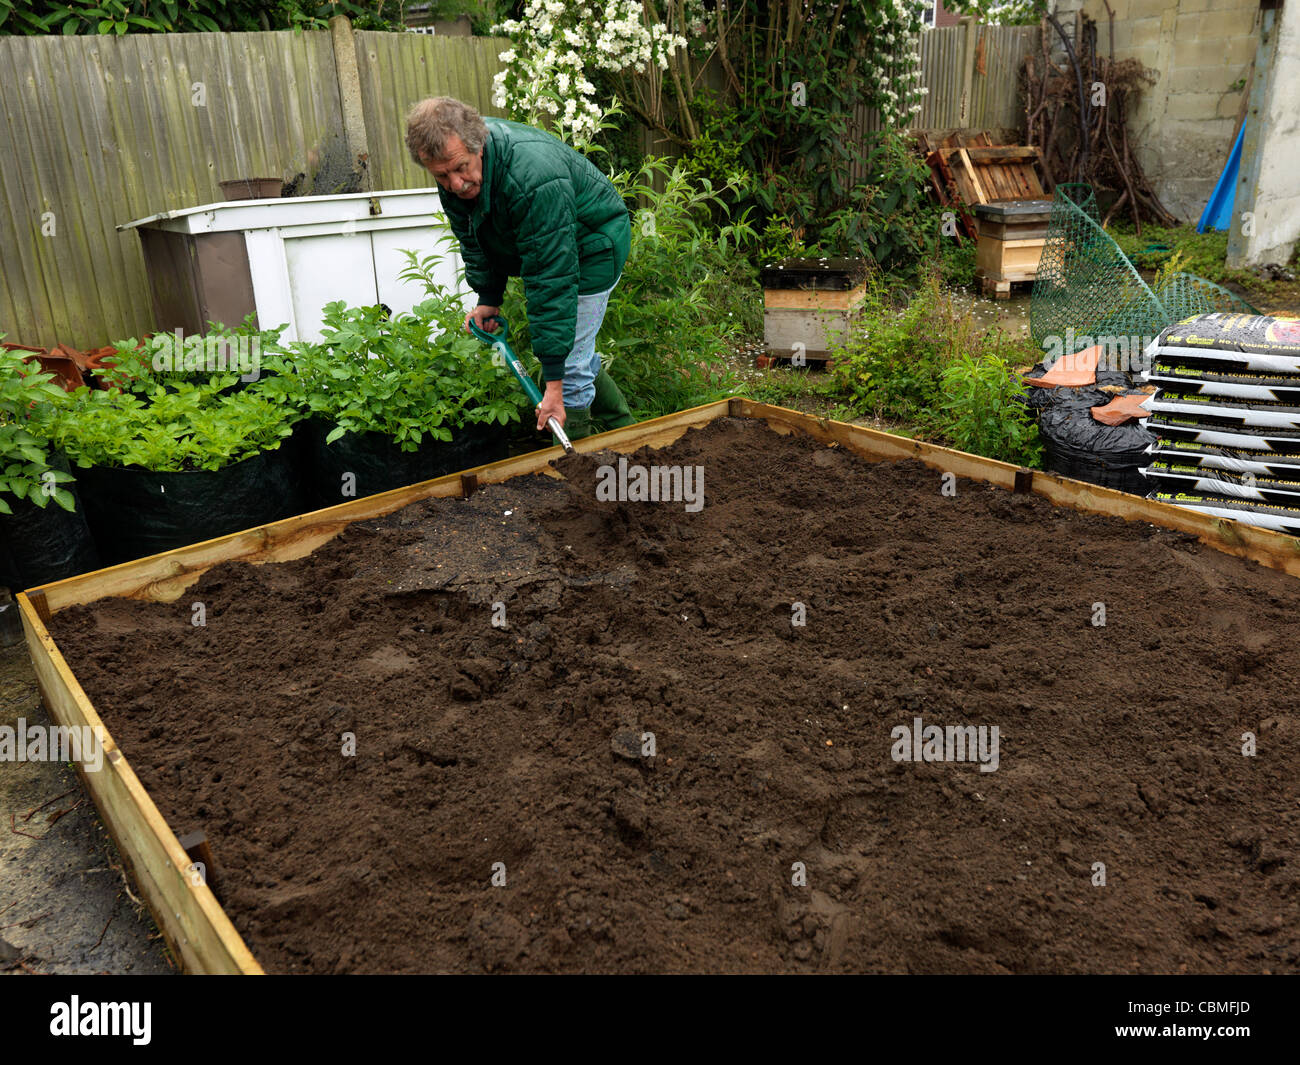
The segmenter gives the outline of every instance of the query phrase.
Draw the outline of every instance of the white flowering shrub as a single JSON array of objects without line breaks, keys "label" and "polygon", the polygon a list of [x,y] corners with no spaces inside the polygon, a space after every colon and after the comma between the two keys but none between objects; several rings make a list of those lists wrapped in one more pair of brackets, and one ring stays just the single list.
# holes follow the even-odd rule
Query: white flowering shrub
[{"label": "white flowering shrub", "polygon": [[545,124],[574,144],[590,142],[611,102],[597,99],[597,89],[587,75],[601,70],[610,74],[652,76],[655,71],[666,71],[672,51],[686,48],[686,38],[670,32],[663,22],[649,17],[646,6],[637,0],[608,0],[604,3],[567,4],[561,0],[528,0],[522,19],[505,21],[492,29],[511,38],[513,47],[499,56],[508,65],[494,79],[494,103],[522,120]]},{"label": "white flowering shrub", "polygon": [[[575,144],[590,141],[616,93],[629,113],[685,144],[697,136],[689,107],[700,90],[699,66],[716,53],[732,78],[757,37],[766,40],[767,14],[751,2],[718,0],[711,10],[700,0],[599,0],[575,4],[557,0],[529,0],[520,17],[494,26],[492,31],[511,38],[511,47],[499,56],[506,65],[494,81],[494,104],[521,120],[546,124]],[[860,53],[845,73],[848,88],[892,126],[905,127],[920,111],[925,90],[920,84],[919,35],[922,29],[920,4],[903,0],[772,0],[778,25],[791,26],[789,47],[815,54],[838,39]],[[782,77],[780,64],[773,62],[760,73],[774,83]],[[669,84],[682,106],[664,106],[664,85]],[[593,77],[605,73],[607,99],[601,99]]]},{"label": "white flowering shrub", "polygon": [[865,86],[868,105],[877,110],[886,124],[900,128],[910,123],[922,110],[922,98],[929,92],[921,83],[919,42],[922,26],[920,5],[910,0],[881,0],[877,2],[860,1],[846,6],[859,10],[851,13],[860,15],[868,47],[864,59],[870,72],[870,82]]},{"label": "white flowering shrub", "polygon": [[[922,8],[915,0],[709,0],[527,0],[520,17],[493,28],[511,39],[495,84],[494,103],[517,119],[548,127],[574,145],[589,150],[605,115],[621,111],[679,152],[692,179],[727,188],[726,205],[738,211],[752,208],[759,232],[776,234],[774,242],[833,240],[843,253],[869,254],[883,264],[916,253],[922,222],[918,220],[920,180],[899,132],[917,120],[924,95],[919,54]],[[885,128],[874,133],[863,128],[862,115],[874,111]]]},{"label": "white flowering shrub", "polygon": [[958,14],[969,14],[990,25],[1022,25],[1037,21],[1047,11],[1048,5],[1044,0],[953,0],[945,5],[946,9]]}]

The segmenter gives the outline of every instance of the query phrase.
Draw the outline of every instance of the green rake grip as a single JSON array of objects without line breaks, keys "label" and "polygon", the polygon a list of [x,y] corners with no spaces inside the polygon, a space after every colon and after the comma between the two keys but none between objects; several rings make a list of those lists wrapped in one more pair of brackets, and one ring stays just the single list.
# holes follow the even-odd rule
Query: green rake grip
[{"label": "green rake grip", "polygon": [[[542,393],[506,340],[509,330],[508,320],[498,314],[492,319],[499,323],[500,329],[498,333],[489,333],[479,327],[471,318],[468,323],[471,332],[477,337],[494,348],[500,355],[534,405],[540,405],[543,399]],[[571,442],[556,419],[552,417],[547,420],[547,426],[558,439],[566,453],[574,450]]]}]

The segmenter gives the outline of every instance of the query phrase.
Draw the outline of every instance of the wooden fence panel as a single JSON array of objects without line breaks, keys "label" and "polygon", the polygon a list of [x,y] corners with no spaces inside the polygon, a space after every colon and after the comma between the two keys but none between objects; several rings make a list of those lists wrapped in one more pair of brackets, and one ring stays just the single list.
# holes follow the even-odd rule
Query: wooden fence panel
[{"label": "wooden fence panel", "polygon": [[0,120],[0,330],[14,341],[45,346],[59,341],[91,348],[154,329],[138,235],[116,232],[116,225],[148,214],[222,200],[218,182],[237,177],[289,177],[344,149],[332,44],[329,32],[37,37],[0,37],[0,69],[6,70]]},{"label": "wooden fence panel", "polygon": [[509,46],[508,39],[385,33],[361,31],[355,33],[357,57],[374,187],[383,189],[434,188],[433,177],[410,160],[405,147],[404,115],[415,102],[430,96],[453,96],[475,106],[481,113],[509,117],[491,103],[493,79],[503,65],[497,56]]}]

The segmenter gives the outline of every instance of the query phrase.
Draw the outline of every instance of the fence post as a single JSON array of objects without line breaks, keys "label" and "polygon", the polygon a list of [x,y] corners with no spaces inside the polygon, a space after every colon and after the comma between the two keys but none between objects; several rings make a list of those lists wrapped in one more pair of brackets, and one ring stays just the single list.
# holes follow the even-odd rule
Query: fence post
[{"label": "fence post", "polygon": [[361,172],[363,191],[370,191],[374,188],[369,161],[368,144],[354,34],[350,20],[346,16],[338,15],[329,20],[345,137],[350,161]]},{"label": "fence post", "polygon": [[969,125],[973,90],[973,77],[975,60],[977,21],[973,17],[965,16],[961,20],[965,29],[963,56],[963,86],[960,104],[958,127],[965,128]]}]

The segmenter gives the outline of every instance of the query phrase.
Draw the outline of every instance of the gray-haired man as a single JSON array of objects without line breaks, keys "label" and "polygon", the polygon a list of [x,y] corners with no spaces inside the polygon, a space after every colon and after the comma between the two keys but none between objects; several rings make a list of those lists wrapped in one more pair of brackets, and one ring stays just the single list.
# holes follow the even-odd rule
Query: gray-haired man
[{"label": "gray-haired man", "polygon": [[543,430],[549,417],[556,417],[572,440],[634,422],[621,392],[603,368],[594,344],[611,294],[620,276],[630,248],[630,214],[611,182],[584,156],[545,131],[505,120],[481,117],[475,109],[455,99],[442,97],[423,100],[408,114],[406,141],[412,158],[436,177],[450,226],[460,244],[468,281],[478,295],[478,305],[465,318],[492,332],[509,276],[523,278],[533,350],[541,363],[545,382],[543,400],[537,411],[537,429]]}]

